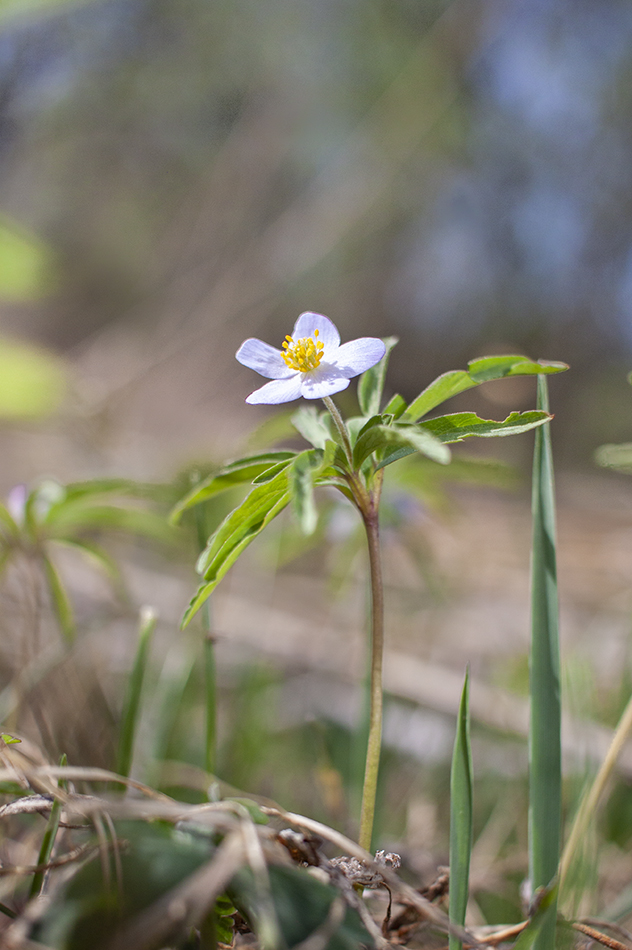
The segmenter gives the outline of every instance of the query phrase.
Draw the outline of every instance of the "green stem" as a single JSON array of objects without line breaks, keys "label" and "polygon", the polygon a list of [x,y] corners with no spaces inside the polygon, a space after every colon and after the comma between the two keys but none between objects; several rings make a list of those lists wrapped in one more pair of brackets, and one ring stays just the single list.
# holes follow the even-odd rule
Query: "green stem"
[{"label": "green stem", "polygon": [[348,431],[344,421],[339,411],[331,397],[325,396],[323,401],[331,415],[340,436],[345,454],[351,470],[354,471],[353,460],[353,452]]},{"label": "green stem", "polygon": [[380,552],[378,514],[376,504],[372,501],[370,510],[362,512],[367,536],[369,555],[371,591],[371,659],[369,731],[360,820],[359,845],[367,850],[371,849],[381,745],[383,706],[382,683],[384,628],[384,600]]}]

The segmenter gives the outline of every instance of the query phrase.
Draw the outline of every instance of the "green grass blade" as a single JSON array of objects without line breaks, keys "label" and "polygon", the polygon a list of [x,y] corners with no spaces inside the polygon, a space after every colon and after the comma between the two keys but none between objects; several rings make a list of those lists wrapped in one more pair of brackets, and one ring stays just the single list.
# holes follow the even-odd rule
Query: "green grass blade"
[{"label": "green grass blade", "polygon": [[[531,704],[529,742],[529,859],[532,890],[550,884],[557,872],[560,852],[561,830],[561,723],[558,621],[558,602],[556,568],[554,485],[550,425],[536,429],[533,474],[532,513],[533,542],[531,572],[531,599],[532,621],[530,663],[530,700]],[[536,941],[537,950],[555,950],[556,897],[547,911]],[[548,395],[546,378],[541,374],[538,378],[538,408],[548,412]]]},{"label": "green grass blade", "polygon": [[[39,866],[48,864],[50,861],[59,826],[62,807],[60,799],[55,798],[52,805],[51,810],[41,845],[37,863]],[[46,871],[38,871],[33,876],[30,889],[29,899],[36,897],[42,892],[46,874]],[[67,766],[67,758],[64,753],[60,759],[60,766]],[[64,783],[59,782],[60,786]]]},{"label": "green grass blade", "polygon": [[[460,703],[452,763],[450,783],[450,889],[449,911],[450,922],[459,927],[464,927],[469,889],[469,874],[472,844],[472,766],[470,736],[469,693],[469,671],[467,669]],[[449,940],[450,950],[461,950],[462,944],[461,940],[451,934]]]},{"label": "green grass blade", "polygon": [[203,615],[203,620],[206,632],[204,640],[205,705],[205,743],[204,766],[208,773],[215,774],[217,758],[217,680],[215,650],[215,642],[210,630],[209,606],[207,601]]},{"label": "green grass blade", "polygon": [[129,777],[133,756],[134,742],[140,707],[142,689],[147,663],[151,636],[155,628],[157,617],[153,609],[146,607],[141,609],[138,643],[134,664],[129,680],[121,725],[117,764],[117,770],[120,775]]}]

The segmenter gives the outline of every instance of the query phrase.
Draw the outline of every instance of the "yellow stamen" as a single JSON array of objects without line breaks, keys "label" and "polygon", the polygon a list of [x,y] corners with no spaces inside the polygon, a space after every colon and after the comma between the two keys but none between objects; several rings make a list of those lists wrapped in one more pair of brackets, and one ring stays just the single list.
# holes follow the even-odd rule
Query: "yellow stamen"
[{"label": "yellow stamen", "polygon": [[291,336],[286,336],[285,340],[282,345],[285,351],[281,355],[287,366],[294,370],[305,373],[316,369],[322,360],[324,348],[324,344],[316,339],[319,335],[319,331],[315,328],[313,336],[302,338],[295,342]]}]

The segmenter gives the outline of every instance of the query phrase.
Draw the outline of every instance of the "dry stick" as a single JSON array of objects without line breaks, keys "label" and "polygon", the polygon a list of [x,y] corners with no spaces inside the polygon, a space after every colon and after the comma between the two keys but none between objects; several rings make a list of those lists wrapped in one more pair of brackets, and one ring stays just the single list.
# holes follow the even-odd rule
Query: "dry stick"
[{"label": "dry stick", "polygon": [[598,942],[612,950],[630,950],[629,946],[599,931],[592,927],[580,922],[573,922],[571,925],[573,929],[587,936],[591,939]]},{"label": "dry stick", "polygon": [[595,778],[589,792],[580,805],[573,824],[560,861],[559,879],[561,888],[568,873],[573,858],[580,842],[586,832],[590,820],[597,806],[622,750],[632,729],[632,696],[625,709],[613,736],[609,749]]}]

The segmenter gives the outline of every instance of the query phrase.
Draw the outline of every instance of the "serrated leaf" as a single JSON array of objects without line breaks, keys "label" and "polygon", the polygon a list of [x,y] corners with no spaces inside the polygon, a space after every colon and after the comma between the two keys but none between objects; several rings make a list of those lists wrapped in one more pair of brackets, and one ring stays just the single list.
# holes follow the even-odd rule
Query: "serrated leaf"
[{"label": "serrated leaf", "polygon": [[310,450],[297,456],[290,466],[288,482],[294,515],[303,534],[308,536],[314,533],[317,525],[317,511],[314,499],[314,478],[322,465],[323,455],[320,450]]},{"label": "serrated leaf", "polygon": [[366,416],[371,416],[379,413],[386,372],[391,351],[398,341],[398,337],[387,337],[382,339],[386,347],[386,352],[382,359],[361,376],[358,385],[358,399],[362,413]]},{"label": "serrated leaf", "polygon": [[475,412],[461,412],[438,417],[419,423],[418,427],[430,432],[437,439],[444,443],[456,442],[471,436],[486,437],[507,436],[522,433],[547,422],[552,418],[549,413],[537,410],[522,412],[512,412],[505,420],[499,421],[481,419]]},{"label": "serrated leaf", "polygon": [[177,524],[183,512],[238,484],[251,481],[263,472],[282,461],[290,461],[297,453],[286,451],[275,451],[251,456],[238,460],[223,467],[217,472],[195,485],[173,509],[170,516],[171,524]]},{"label": "serrated leaf", "polygon": [[565,363],[545,361],[533,361],[523,356],[514,355],[479,358],[468,363],[468,370],[455,370],[444,373],[436,379],[414,400],[410,404],[404,415],[406,421],[416,422],[441,403],[458,394],[485,382],[510,376],[546,374],[561,372],[569,368]]},{"label": "serrated leaf", "polygon": [[330,430],[323,418],[323,414],[319,413],[313,406],[304,406],[292,415],[291,420],[294,426],[303,438],[316,448],[324,449],[327,441],[331,439],[331,435]]},{"label": "serrated leaf", "polygon": [[632,474],[632,443],[623,443],[619,444],[608,444],[600,446],[595,452],[595,462],[602,467],[611,468],[628,474]]},{"label": "serrated leaf", "polygon": [[360,467],[366,458],[374,452],[390,447],[401,446],[408,454],[417,451],[442,464],[447,464],[450,460],[450,453],[441,442],[432,435],[424,432],[417,426],[392,426],[374,425],[362,434],[358,439],[354,449],[354,464],[356,468]]},{"label": "serrated leaf", "polygon": [[76,631],[74,619],[74,613],[68,595],[55,567],[49,557],[42,555],[42,560],[52,604],[59,626],[64,637],[69,643],[74,642]]}]

